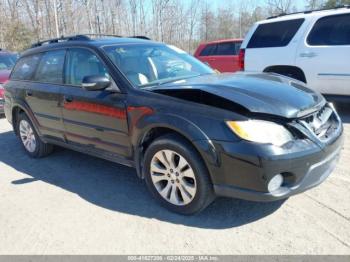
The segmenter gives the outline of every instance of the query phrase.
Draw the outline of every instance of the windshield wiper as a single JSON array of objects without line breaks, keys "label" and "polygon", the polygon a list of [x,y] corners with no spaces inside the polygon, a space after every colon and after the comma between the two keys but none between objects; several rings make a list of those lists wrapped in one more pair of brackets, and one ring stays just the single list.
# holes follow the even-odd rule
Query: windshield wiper
[{"label": "windshield wiper", "polygon": [[205,75],[211,74],[212,73],[208,73],[204,74],[199,74],[186,77],[180,77],[167,80],[163,81],[159,81],[147,84],[146,84],[139,86],[141,89],[149,87],[157,87],[161,85],[173,82],[184,80],[200,76]]}]

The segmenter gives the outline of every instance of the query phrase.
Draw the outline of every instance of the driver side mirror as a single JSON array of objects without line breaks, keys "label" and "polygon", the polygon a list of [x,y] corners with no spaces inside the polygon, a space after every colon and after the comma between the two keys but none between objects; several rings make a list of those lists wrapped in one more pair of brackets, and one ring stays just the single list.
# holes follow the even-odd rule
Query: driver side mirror
[{"label": "driver side mirror", "polygon": [[107,77],[103,76],[87,76],[83,78],[82,82],[82,86],[85,90],[90,91],[94,91],[103,90],[110,86],[111,84],[111,82]]}]

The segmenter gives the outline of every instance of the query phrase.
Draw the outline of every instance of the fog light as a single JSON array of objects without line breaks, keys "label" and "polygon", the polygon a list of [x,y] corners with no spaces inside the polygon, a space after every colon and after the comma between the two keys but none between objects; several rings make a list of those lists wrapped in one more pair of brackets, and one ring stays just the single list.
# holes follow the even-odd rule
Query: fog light
[{"label": "fog light", "polygon": [[268,184],[268,191],[271,192],[275,191],[280,188],[283,183],[283,176],[281,174],[277,174],[279,175],[276,175],[272,178]]}]

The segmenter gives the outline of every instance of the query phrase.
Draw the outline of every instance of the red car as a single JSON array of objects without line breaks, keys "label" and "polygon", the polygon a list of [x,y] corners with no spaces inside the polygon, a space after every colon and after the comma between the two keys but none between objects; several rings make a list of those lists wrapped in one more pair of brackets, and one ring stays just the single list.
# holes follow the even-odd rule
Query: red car
[{"label": "red car", "polygon": [[200,44],[195,53],[194,56],[198,59],[207,64],[213,68],[221,72],[235,72],[240,70],[239,63],[239,57],[238,57],[241,44],[242,44],[243,39],[227,39],[225,40],[219,40]]},{"label": "red car", "polygon": [[4,114],[4,93],[3,84],[7,82],[8,81],[11,70],[15,63],[18,57],[17,54],[11,53],[0,49],[0,114]]}]

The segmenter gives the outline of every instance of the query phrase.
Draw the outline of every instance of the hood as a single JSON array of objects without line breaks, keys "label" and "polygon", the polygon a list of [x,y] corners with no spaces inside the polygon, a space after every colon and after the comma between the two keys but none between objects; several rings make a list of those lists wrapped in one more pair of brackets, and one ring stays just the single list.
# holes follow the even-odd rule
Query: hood
[{"label": "hood", "polygon": [[0,84],[4,83],[9,79],[10,73],[12,71],[8,70],[0,70]]},{"label": "hood", "polygon": [[[322,95],[306,87],[303,83],[293,79],[274,74],[258,73],[237,73],[233,74],[220,74],[206,75],[170,83],[159,86],[154,90],[166,95],[166,91],[176,90],[180,90],[186,98],[186,90],[191,94],[195,90],[210,95],[213,99],[218,98],[218,103],[222,101],[229,102],[236,104],[253,113],[267,114],[285,118],[298,118],[309,114],[321,108],[326,102]],[[214,106],[220,107],[220,104],[210,104]]]}]

